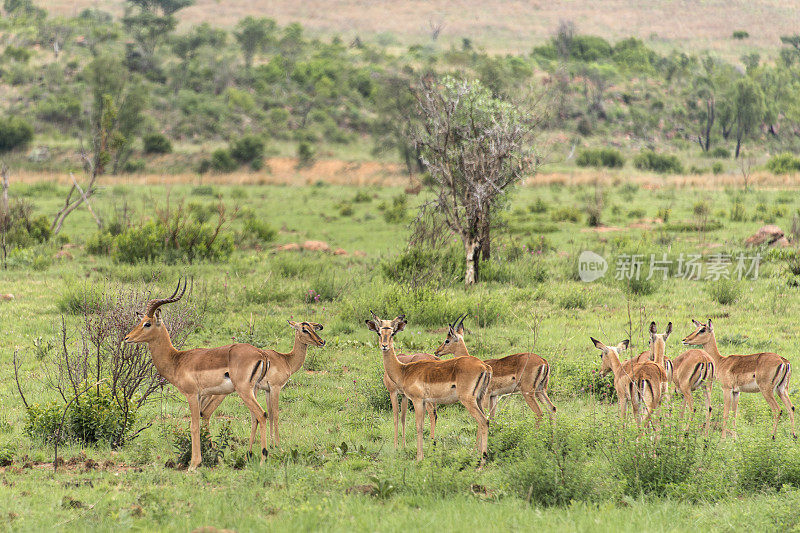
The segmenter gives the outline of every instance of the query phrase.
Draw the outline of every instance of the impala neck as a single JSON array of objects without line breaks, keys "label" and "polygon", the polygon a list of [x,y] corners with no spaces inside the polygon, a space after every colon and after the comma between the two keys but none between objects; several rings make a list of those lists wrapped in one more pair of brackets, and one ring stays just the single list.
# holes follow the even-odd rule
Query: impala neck
[{"label": "impala neck", "polygon": [[607,357],[609,357],[612,371],[615,377],[616,377],[622,374],[622,366],[619,359],[618,355],[612,350],[608,350]]},{"label": "impala neck", "polygon": [[659,339],[660,340],[656,340],[652,347],[653,357],[654,355],[654,362],[660,366],[664,367],[665,353],[665,343]]},{"label": "impala neck", "polygon": [[293,349],[290,353],[286,354],[286,358],[291,371],[293,373],[297,372],[303,365],[307,354],[308,345],[302,342],[301,343],[299,331],[295,337]]},{"label": "impala neck", "polygon": [[470,356],[470,355],[463,339],[463,337],[456,345],[453,353],[454,357]]},{"label": "impala neck", "polygon": [[173,345],[166,327],[163,327],[162,332],[156,338],[148,342],[148,346],[150,350],[154,365],[158,371],[160,375],[172,383],[175,374],[176,360],[179,353]]},{"label": "impala neck", "polygon": [[397,384],[402,384],[403,376],[403,368],[406,366],[397,359],[394,347],[393,340],[389,344],[389,349],[385,351],[382,351],[384,367],[387,374],[392,381]]},{"label": "impala neck", "polygon": [[715,363],[719,363],[719,362],[723,357],[721,353],[719,352],[716,340],[715,335],[712,330],[711,334],[711,340],[706,343],[702,345],[703,349],[714,359]]}]

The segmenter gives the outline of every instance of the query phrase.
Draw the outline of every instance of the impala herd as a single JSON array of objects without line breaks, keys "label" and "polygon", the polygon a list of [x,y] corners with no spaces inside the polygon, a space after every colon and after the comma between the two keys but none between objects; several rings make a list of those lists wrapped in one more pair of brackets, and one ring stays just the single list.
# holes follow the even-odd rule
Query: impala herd
[{"label": "impala herd", "polygon": [[[417,460],[423,460],[423,429],[426,412],[430,420],[430,437],[434,439],[438,405],[461,403],[477,424],[476,444],[483,466],[487,453],[489,420],[493,417],[500,397],[519,392],[534,414],[537,428],[543,417],[543,405],[554,424],[557,409],[547,394],[551,368],[545,359],[533,353],[519,353],[485,361],[469,355],[464,339],[464,315],[448,326],[446,338],[434,353],[396,354],[393,338],[408,325],[404,314],[387,321],[374,314],[366,322],[367,327],[378,335],[385,373],[382,379],[391,399],[394,425],[394,446],[398,446],[398,414],[402,428],[402,441],[405,446],[405,418],[409,399],[414,406],[417,440]],[[787,392],[792,373],[790,361],[774,353],[723,356],[718,349],[710,318],[706,324],[693,320],[695,330],[683,340],[683,344],[702,348],[690,349],[670,360],[666,355],[666,342],[673,329],[671,321],[660,335],[654,321],[650,325],[650,349],[622,363],[620,354],[629,347],[628,339],[612,347],[592,337],[591,341],[600,352],[602,375],[612,372],[623,425],[630,402],[638,427],[655,427],[653,416],[665,397],[670,399],[670,388],[683,394],[680,417],[689,409],[688,431],[694,411],[692,393],[701,388],[705,399],[705,435],[710,431],[712,383],[719,382],[724,398],[722,437],[735,434],[739,393],[761,393],[773,411],[772,439],[782,412],[775,395],[784,403],[791,422],[792,434],[796,439],[794,409]],[[194,470],[201,464],[200,420],[207,422],[226,396],[236,391],[251,413],[250,451],[260,426],[261,462],[267,457],[267,418],[272,445],[279,446],[279,396],[290,377],[302,367],[309,346],[324,347],[325,341],[316,333],[324,328],[319,323],[287,321],[295,333],[293,350],[285,354],[240,343],[214,348],[198,348],[180,351],[174,347],[161,316],[160,306],[180,300],[186,291],[187,281],[181,282],[169,298],[150,300],[132,331],[123,339],[127,343],[147,343],[156,369],[185,396],[190,406],[192,454],[189,469]],[[263,411],[255,396],[258,389],[265,391],[268,411]],[[733,410],[732,431],[728,430],[728,416]],[[451,359],[439,358],[450,353]],[[398,397],[403,396],[402,409]]]}]

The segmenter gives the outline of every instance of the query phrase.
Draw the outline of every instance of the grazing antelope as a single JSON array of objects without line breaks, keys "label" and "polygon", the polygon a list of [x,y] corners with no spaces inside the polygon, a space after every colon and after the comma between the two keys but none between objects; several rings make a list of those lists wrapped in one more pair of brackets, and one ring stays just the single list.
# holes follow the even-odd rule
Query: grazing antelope
[{"label": "grazing antelope", "polygon": [[443,361],[420,361],[409,363],[401,363],[396,356],[393,343],[394,336],[405,328],[407,322],[403,314],[392,320],[382,320],[373,313],[373,318],[365,321],[369,329],[378,335],[385,371],[405,396],[411,400],[414,406],[417,434],[417,461],[423,460],[423,427],[426,404],[440,405],[460,402],[477,422],[478,426],[476,439],[481,456],[480,465],[484,464],[487,450],[488,432],[488,419],[483,410],[482,404],[492,376],[491,368],[475,357],[461,357]]},{"label": "grazing antelope", "polygon": [[[279,445],[279,397],[281,390],[286,384],[291,376],[301,368],[306,358],[308,346],[324,347],[325,341],[315,332],[323,329],[323,325],[312,322],[297,322],[288,320],[288,325],[295,330],[294,346],[291,352],[282,353],[269,349],[262,351],[269,363],[265,378],[259,381],[257,388],[265,391],[269,420],[271,441],[277,448]],[[226,394],[215,394],[202,398],[202,412],[207,422],[213,413],[225,398]],[[251,416],[251,425],[250,448],[252,446],[259,420]]]},{"label": "grazing antelope", "polygon": [[[501,358],[488,359],[483,361],[492,368],[492,376],[487,394],[489,405],[489,419],[493,418],[499,398],[508,394],[521,393],[526,403],[535,414],[537,428],[543,416],[542,410],[536,400],[537,398],[548,407],[548,413],[551,420],[555,420],[556,407],[549,398],[547,394],[547,389],[550,373],[549,363],[544,358],[532,353],[518,353]],[[452,354],[456,357],[469,356],[464,339],[464,315],[453,324],[449,325],[447,336],[442,344],[434,353],[438,356]]]},{"label": "grazing antelope", "polygon": [[[178,286],[169,298],[150,300],[144,314],[136,313],[141,317],[138,323],[123,340],[127,343],[147,343],[155,366],[161,376],[178,388],[188,401],[191,415],[191,445],[192,451],[189,470],[194,470],[201,464],[200,429],[200,395],[238,393],[250,411],[252,417],[265,424],[266,418],[254,395],[255,386],[265,377],[270,365],[261,350],[248,344],[235,344],[214,348],[198,348],[181,351],[175,349],[161,316],[160,307],[165,304],[179,301],[186,291],[186,280],[181,293],[179,279]],[[262,463],[266,455],[266,424],[261,430]]]},{"label": "grazing antelope", "polygon": [[721,355],[718,349],[711,320],[704,324],[693,319],[696,330],[682,340],[685,345],[699,345],[710,355],[714,364],[714,377],[722,386],[724,403],[722,437],[727,437],[727,422],[729,411],[733,409],[733,432],[735,436],[739,397],[740,392],[751,393],[761,392],[767,402],[772,409],[774,421],[772,432],[774,440],[781,411],[774,394],[779,396],[787,409],[791,421],[793,438],[797,438],[795,430],[794,408],[787,391],[791,375],[791,364],[787,359],[774,353],[759,353],[747,355]]},{"label": "grazing antelope", "polygon": [[[394,445],[396,449],[398,445],[398,397],[401,393],[400,389],[391,379],[385,370],[383,377],[383,383],[389,393],[392,408],[394,425]],[[397,354],[396,357],[402,363],[406,364],[418,361],[438,361],[439,357],[431,354],[423,353],[418,353],[414,354]],[[402,435],[403,447],[405,447],[406,441],[405,433],[406,419],[406,415],[409,401],[407,396],[403,395],[403,399],[400,418],[402,426]],[[429,415],[430,423],[430,435],[432,440],[434,440],[435,434],[435,427],[437,416],[435,404],[427,404],[426,409]]]},{"label": "grazing antelope", "polygon": [[[615,347],[607,346],[590,336],[591,341],[601,352],[601,375],[607,375],[609,371],[614,373],[614,385],[618,398],[621,418],[624,424],[627,407],[627,403],[631,402],[637,425],[648,424],[653,413],[660,405],[661,397],[662,383],[666,381],[666,376],[663,369],[651,361],[631,365],[629,369],[625,369],[620,362],[619,351],[627,349],[629,343],[627,339],[621,342]],[[644,420],[640,420],[639,413],[639,405],[642,404],[647,412]]]}]

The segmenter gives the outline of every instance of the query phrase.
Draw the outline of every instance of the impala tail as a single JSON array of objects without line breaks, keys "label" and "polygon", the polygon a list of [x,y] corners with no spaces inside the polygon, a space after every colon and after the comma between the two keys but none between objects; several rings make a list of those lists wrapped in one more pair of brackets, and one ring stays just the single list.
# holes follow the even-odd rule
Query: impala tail
[{"label": "impala tail", "polygon": [[535,381],[534,390],[546,390],[549,384],[550,370],[549,364],[545,363],[540,366],[539,371],[537,377]]},{"label": "impala tail", "polygon": [[776,377],[774,381],[776,383],[775,388],[776,391],[781,391],[786,388],[788,384],[789,378],[791,374],[791,368],[790,363],[786,362],[779,365],[776,373]]}]

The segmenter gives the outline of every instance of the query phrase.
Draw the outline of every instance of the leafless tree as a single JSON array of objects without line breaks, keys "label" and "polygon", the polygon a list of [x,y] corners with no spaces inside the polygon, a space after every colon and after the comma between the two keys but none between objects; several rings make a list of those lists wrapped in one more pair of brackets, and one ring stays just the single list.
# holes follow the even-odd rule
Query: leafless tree
[{"label": "leafless tree", "polygon": [[533,133],[540,120],[524,108],[492,97],[489,91],[477,81],[465,81],[446,76],[440,80],[423,78],[414,89],[420,126],[413,130],[414,140],[422,156],[422,160],[431,176],[436,194],[435,204],[450,230],[460,237],[464,246],[466,263],[465,284],[470,285],[477,282],[481,248],[484,242],[488,245],[493,210],[503,201],[509,189],[530,172],[535,172],[538,161],[533,148]]},{"label": "leafless tree", "polygon": [[738,160],[740,172],[742,176],[743,180],[744,190],[748,191],[750,187],[750,181],[752,174],[752,167],[754,163],[754,158],[748,153],[742,152]]},{"label": "leafless tree", "polygon": [[434,22],[433,20],[429,20],[429,26],[431,34],[431,39],[435,42],[438,38],[445,25],[443,21],[438,21]]}]

